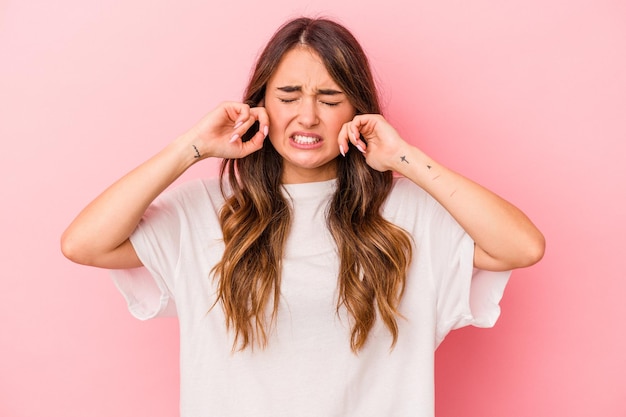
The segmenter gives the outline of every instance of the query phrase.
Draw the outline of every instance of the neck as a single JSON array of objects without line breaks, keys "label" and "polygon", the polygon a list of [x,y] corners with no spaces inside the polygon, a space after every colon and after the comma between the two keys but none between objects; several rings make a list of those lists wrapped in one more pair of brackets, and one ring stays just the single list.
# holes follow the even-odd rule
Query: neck
[{"label": "neck", "polygon": [[337,169],[336,162],[325,166],[314,169],[288,167],[284,167],[281,180],[283,184],[293,184],[317,182],[325,181],[337,178]]}]

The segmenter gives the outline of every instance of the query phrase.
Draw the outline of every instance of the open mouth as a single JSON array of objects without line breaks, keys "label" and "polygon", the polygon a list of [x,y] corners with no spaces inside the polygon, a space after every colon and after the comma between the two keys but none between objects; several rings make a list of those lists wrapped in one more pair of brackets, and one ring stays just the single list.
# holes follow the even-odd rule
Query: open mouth
[{"label": "open mouth", "polygon": [[318,143],[322,140],[318,137],[299,135],[294,135],[293,137],[292,135],[292,140],[296,143],[300,145],[313,145]]}]

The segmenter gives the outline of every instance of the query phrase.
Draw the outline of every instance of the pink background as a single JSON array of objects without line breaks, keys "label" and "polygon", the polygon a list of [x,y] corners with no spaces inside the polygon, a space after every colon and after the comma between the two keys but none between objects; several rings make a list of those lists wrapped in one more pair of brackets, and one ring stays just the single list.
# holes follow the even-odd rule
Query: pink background
[{"label": "pink background", "polygon": [[[381,1],[367,5],[361,0],[239,2],[124,0],[66,0],[48,1],[6,0],[0,3],[0,141],[2,300],[0,304],[0,415],[9,417],[56,416],[172,416],[178,414],[177,321],[166,319],[143,323],[131,318],[105,271],[73,265],[59,253],[59,236],[78,210],[108,184],[165,145],[221,100],[239,98],[256,54],[280,22],[302,13],[322,13],[339,19],[354,31],[369,53],[387,103],[387,115],[404,136],[447,165],[488,186],[525,210],[544,232],[549,245],[544,260],[536,266],[515,272],[505,295],[501,319],[493,330],[464,329],[450,335],[437,354],[437,416],[626,416],[625,246],[626,174],[626,7],[623,1],[518,0],[503,2],[481,0]],[[215,166],[204,164],[187,173],[187,177],[212,174]]]}]

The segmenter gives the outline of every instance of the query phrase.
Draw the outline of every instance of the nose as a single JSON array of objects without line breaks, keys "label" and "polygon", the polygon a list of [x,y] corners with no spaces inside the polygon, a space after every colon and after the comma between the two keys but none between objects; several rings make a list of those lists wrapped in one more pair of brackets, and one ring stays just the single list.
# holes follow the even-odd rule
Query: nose
[{"label": "nose", "polygon": [[319,120],[317,111],[318,111],[316,104],[316,99],[307,97],[301,101],[298,111],[298,122],[304,127],[309,128],[314,126],[318,124]]}]

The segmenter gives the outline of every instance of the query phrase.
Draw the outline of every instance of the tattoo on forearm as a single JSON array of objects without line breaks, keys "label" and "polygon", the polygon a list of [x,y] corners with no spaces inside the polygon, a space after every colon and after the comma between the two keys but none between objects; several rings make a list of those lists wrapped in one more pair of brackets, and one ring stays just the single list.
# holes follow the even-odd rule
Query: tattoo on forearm
[{"label": "tattoo on forearm", "polygon": [[192,144],[192,146],[195,152],[194,158],[200,158],[201,156],[200,152],[199,151],[196,146]]},{"label": "tattoo on forearm", "polygon": [[400,158],[402,163],[403,162],[407,162],[405,163],[409,164],[408,159],[407,161],[406,156],[402,156]]}]

